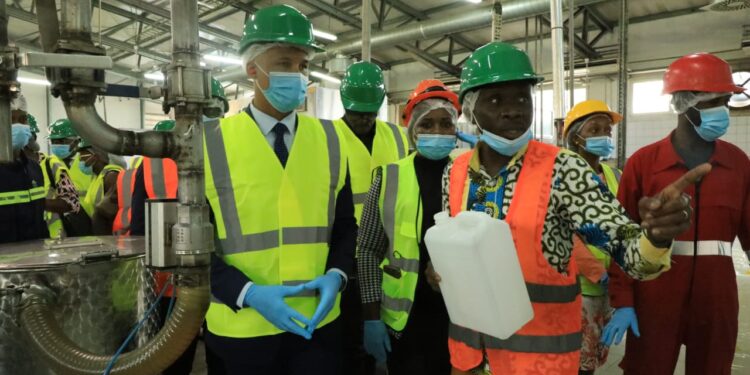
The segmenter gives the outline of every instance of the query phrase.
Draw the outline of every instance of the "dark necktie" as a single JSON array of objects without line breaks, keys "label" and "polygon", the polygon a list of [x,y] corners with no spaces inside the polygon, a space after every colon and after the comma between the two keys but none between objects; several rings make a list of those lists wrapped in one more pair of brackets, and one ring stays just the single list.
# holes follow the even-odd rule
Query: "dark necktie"
[{"label": "dark necktie", "polygon": [[289,154],[289,152],[284,141],[284,135],[288,130],[286,126],[281,123],[277,123],[272,130],[276,135],[274,143],[274,150],[283,167],[285,167]]}]

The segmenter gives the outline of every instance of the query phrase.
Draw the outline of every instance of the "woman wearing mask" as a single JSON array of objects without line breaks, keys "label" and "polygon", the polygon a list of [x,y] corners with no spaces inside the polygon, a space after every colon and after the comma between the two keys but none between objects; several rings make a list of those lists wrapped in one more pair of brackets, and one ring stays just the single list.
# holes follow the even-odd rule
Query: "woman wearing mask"
[{"label": "woman wearing mask", "polygon": [[428,284],[425,275],[429,266],[429,255],[422,240],[427,229],[434,225],[433,216],[441,210],[441,177],[449,159],[449,155],[456,145],[456,122],[459,112],[457,96],[439,82],[432,87],[417,94],[412,108],[405,118],[408,122],[408,137],[416,151],[401,161],[377,169],[364,209],[358,241],[359,250],[358,267],[363,307],[365,348],[381,366],[386,360],[390,375],[407,374],[412,375],[427,374],[434,375],[449,374],[450,368],[447,340],[449,319],[441,295]]},{"label": "woman wearing mask", "polygon": [[[579,375],[593,374],[597,368],[607,363],[608,347],[600,343],[603,328],[612,316],[607,289],[608,275],[606,271],[611,262],[611,257],[594,245],[585,246],[580,239],[574,238],[573,256],[577,263],[582,295],[582,342]],[[572,108],[565,119],[563,134],[568,149],[580,155],[594,171],[602,190],[607,190],[616,197],[621,171],[600,162],[610,157],[615,148],[611,137],[613,126],[622,120],[622,115],[610,110],[606,103],[598,100],[588,100],[578,104]]]},{"label": "woman wearing mask", "polygon": [[110,155],[82,140],[78,145],[81,161],[78,165],[81,172],[85,175],[93,175],[93,180],[84,198],[81,203],[85,211],[91,219],[94,235],[110,235],[112,231],[112,224],[118,209],[117,200],[117,180],[118,174],[124,167],[114,163],[113,155]]}]

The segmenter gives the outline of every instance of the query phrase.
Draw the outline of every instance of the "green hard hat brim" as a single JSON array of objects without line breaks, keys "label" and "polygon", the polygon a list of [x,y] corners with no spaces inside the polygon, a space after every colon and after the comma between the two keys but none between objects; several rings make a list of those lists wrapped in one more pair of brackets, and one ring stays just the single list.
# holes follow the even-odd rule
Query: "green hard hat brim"
[{"label": "green hard hat brim", "polygon": [[287,44],[294,47],[299,47],[303,48],[310,49],[317,53],[321,53],[325,51],[322,47],[316,44],[305,41],[300,41],[299,39],[292,37],[265,37],[263,38],[257,38],[250,40],[246,40],[242,42],[239,51],[240,55],[244,53],[247,48],[254,44],[277,43]]},{"label": "green hard hat brim", "polygon": [[352,100],[342,97],[342,101],[343,107],[347,110],[358,112],[369,113],[377,113],[382,106],[383,100],[378,103],[372,102],[361,102]]},{"label": "green hard hat brim", "polygon": [[463,83],[462,83],[458,101],[463,105],[463,100],[466,93],[478,89],[482,87],[500,83],[504,83],[518,81],[529,81],[533,86],[543,81],[543,77],[534,74],[524,73],[520,74],[514,73],[516,74],[499,74],[489,78],[485,77],[479,77],[475,79],[470,79]]}]

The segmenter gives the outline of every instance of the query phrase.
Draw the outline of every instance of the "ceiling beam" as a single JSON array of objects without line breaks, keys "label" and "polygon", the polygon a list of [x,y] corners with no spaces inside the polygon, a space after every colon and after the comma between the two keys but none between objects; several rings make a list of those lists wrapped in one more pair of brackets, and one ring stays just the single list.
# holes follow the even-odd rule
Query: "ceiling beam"
[{"label": "ceiling beam", "polygon": [[[114,1],[140,9],[168,20],[171,20],[171,13],[166,9],[154,5],[143,0],[103,0],[103,2],[112,4]],[[229,43],[236,47],[240,37],[236,35],[214,27],[199,23],[199,30],[212,35],[217,38]]]},{"label": "ceiling beam", "polygon": [[[581,39],[579,36],[574,34],[574,48],[587,57],[591,59],[597,59],[601,57],[601,54],[598,53],[595,48],[590,45]],[[549,17],[543,14],[542,19],[547,26],[551,27],[551,23]],[[564,27],[563,30],[566,41],[569,37],[569,29]]]},{"label": "ceiling beam", "polygon": [[[389,3],[398,10],[405,14],[410,16],[420,21],[426,20],[430,19],[429,15],[425,12],[416,9],[407,4],[401,0],[383,0]],[[455,42],[466,48],[475,49],[480,46],[474,43],[473,43],[461,35],[457,33],[458,34],[450,34],[451,38],[453,38]]]}]

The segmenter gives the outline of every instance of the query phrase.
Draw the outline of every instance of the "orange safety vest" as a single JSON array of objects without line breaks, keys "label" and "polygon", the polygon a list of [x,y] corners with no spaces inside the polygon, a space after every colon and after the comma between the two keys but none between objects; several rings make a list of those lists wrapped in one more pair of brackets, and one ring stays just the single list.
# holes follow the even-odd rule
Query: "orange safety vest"
[{"label": "orange safety vest", "polygon": [[120,170],[119,172],[117,182],[118,206],[118,211],[113,224],[113,234],[118,235],[126,235],[129,233],[131,216],[131,206],[132,196],[135,184],[135,179],[136,169]]},{"label": "orange safety vest", "polygon": [[[452,365],[459,370],[468,371],[480,365],[486,355],[493,374],[520,374],[553,372],[562,375],[578,373],[581,343],[581,296],[575,262],[572,258],[567,276],[550,266],[542,251],[542,235],[551,191],[554,163],[559,150],[556,146],[531,141],[524,157],[524,162],[506,219],[511,229],[528,292],[533,306],[534,318],[508,339],[503,340],[452,324],[449,333],[449,348]],[[470,181],[467,177],[473,151],[462,155],[455,160],[450,173],[449,203],[452,217],[466,209]]]},{"label": "orange safety vest", "polygon": [[143,162],[144,174],[144,181],[147,194],[149,199],[173,199],[177,197],[178,180],[178,176],[176,163],[171,159],[166,158],[160,159],[144,158]]},{"label": "orange safety vest", "polygon": [[[177,197],[178,179],[177,167],[175,162],[171,159],[165,158],[152,158],[144,157],[142,164],[144,169],[144,182],[148,199],[173,199]],[[156,292],[159,293],[172,274],[169,272],[165,272],[155,271]],[[165,296],[171,297],[173,294],[173,288],[171,287],[165,292]]]}]

